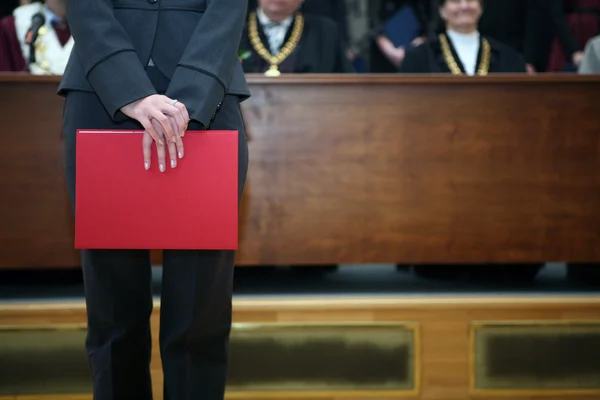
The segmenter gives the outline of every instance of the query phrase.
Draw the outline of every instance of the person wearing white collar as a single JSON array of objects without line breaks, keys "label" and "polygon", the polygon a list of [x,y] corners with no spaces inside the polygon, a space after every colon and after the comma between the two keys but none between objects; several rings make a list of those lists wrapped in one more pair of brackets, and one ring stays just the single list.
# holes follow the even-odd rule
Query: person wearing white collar
[{"label": "person wearing white collar", "polygon": [[508,46],[493,39],[480,34],[478,30],[478,24],[483,12],[483,0],[441,0],[439,7],[439,15],[445,26],[436,38],[431,39],[422,45],[408,51],[405,58],[400,67],[400,72],[407,73],[450,73],[454,75],[486,75],[490,73],[527,73],[524,57],[516,51]]},{"label": "person wearing white collar", "polygon": [[286,35],[294,19],[294,15],[304,0],[292,0],[290,1],[262,1],[258,3],[262,6],[258,6],[256,13],[258,21],[262,28],[268,41],[271,54],[276,55],[282,46]]},{"label": "person wearing white collar", "polygon": [[[35,2],[19,6],[14,10],[13,15],[0,20],[0,72],[17,72],[25,70],[37,75],[62,75],[65,69],[74,44],[69,27],[66,21],[65,0],[47,0],[43,3]],[[40,28],[39,33],[34,45],[35,56],[31,59],[29,55],[32,47],[27,43],[28,32],[32,25],[32,19],[38,12],[44,16],[45,24]]]},{"label": "person wearing white collar", "polygon": [[354,72],[346,55],[342,36],[336,23],[329,18],[316,15],[308,15],[301,12],[301,6],[304,0],[258,0],[258,8],[249,11],[246,27],[243,32],[239,48],[243,68],[246,73],[263,73],[268,76],[275,77],[279,76],[283,73],[335,73]]},{"label": "person wearing white collar", "polygon": [[[483,0],[440,0],[439,15],[445,26],[439,30],[436,38],[428,40],[423,44],[408,51],[399,71],[405,73],[450,73],[454,75],[480,76],[495,73],[528,73],[524,57],[511,47],[479,33],[478,28],[479,20],[483,12]],[[424,264],[412,266],[415,274],[425,278],[443,280],[465,280],[490,282],[529,282],[535,278],[544,265],[539,263],[506,265],[502,264],[476,264]]]},{"label": "person wearing white collar", "polygon": [[600,74],[600,35],[590,39],[585,47],[584,54],[579,70],[578,69],[579,74]]}]

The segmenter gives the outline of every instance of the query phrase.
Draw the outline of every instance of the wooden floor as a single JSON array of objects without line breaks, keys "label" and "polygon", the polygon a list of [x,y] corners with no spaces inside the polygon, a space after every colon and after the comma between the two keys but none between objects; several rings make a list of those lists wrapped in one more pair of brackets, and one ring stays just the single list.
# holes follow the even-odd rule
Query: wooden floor
[{"label": "wooden floor", "polygon": [[[475,296],[336,297],[239,299],[234,302],[234,329],[232,335],[232,382],[227,398],[256,400],[282,398],[337,400],[350,398],[379,399],[411,398],[437,400],[470,399],[527,399],[532,397],[557,400],[600,398],[600,382],[590,376],[600,371],[599,362],[588,359],[598,352],[600,335],[600,296]],[[85,310],[83,302],[0,304],[0,358],[3,347],[9,347],[10,332],[20,332],[11,337],[22,339],[28,332],[57,330],[78,332],[84,336]],[[0,400],[48,400],[91,399],[89,393],[78,394],[30,395],[24,392],[9,394],[3,392],[0,378]],[[312,354],[312,369],[324,365],[322,374],[307,375],[303,357],[310,352],[308,341],[320,341],[320,348]],[[156,399],[162,399],[161,367],[158,351],[154,351],[152,367]],[[359,380],[347,365],[354,363],[363,367],[366,375],[376,369],[382,370],[368,382]],[[251,351],[264,346],[265,360],[244,361]],[[152,319],[155,349],[157,349],[157,330],[160,308],[157,302]],[[549,369],[546,363],[564,364],[563,346],[570,346],[567,358],[573,365],[558,365]],[[514,372],[527,363],[532,364],[519,377],[505,373],[507,369]],[[281,346],[287,347],[288,359],[277,356]],[[340,343],[345,343],[343,356],[336,352]],[[271,379],[269,374],[276,371],[279,377]],[[580,346],[586,339],[590,347]],[[289,374],[280,373],[287,367]],[[297,383],[304,377],[304,384]]]}]

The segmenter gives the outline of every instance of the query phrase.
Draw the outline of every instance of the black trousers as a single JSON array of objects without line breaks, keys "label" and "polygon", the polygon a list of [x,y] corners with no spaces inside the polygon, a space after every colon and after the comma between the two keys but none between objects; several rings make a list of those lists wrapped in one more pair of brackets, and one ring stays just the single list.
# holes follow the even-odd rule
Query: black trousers
[{"label": "black trousers", "polygon": [[[232,291],[234,260],[234,251],[184,251],[170,250],[163,253],[163,273],[160,318],[160,351],[163,363],[165,400],[220,400],[224,399],[228,356],[227,350],[232,319]],[[88,324],[86,345],[93,375],[95,400],[146,400],[152,398],[150,374],[151,338],[149,319],[153,307],[151,285],[151,267],[149,251],[141,250],[83,250],[82,256]],[[134,120],[116,123],[110,118],[95,94],[84,92],[70,92],[66,98],[63,119],[67,182],[72,204],[74,204],[76,161],[75,133],[77,129],[144,129]],[[244,126],[238,97],[227,96],[209,129],[239,131],[239,162],[238,183],[240,199],[244,186],[248,163],[248,151]],[[169,81],[154,68],[147,72],[160,94],[164,93]],[[189,130],[201,129],[200,125],[189,124]],[[169,213],[166,204],[163,212]],[[184,157],[194,157],[190,152]]]}]

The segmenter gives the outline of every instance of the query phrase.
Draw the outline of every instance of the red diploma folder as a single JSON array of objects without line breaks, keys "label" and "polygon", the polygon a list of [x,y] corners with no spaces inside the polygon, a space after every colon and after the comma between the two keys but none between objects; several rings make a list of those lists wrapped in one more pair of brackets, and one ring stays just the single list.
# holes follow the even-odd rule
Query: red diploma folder
[{"label": "red diploma folder", "polygon": [[178,160],[178,166],[172,170],[167,152],[167,170],[160,173],[157,160],[156,145],[152,145],[152,163],[149,170],[145,170],[142,151],[142,131],[123,131],[79,130],[77,134],[75,224],[75,249],[135,249],[236,250],[238,243],[238,131],[187,131],[184,140],[184,157]]}]

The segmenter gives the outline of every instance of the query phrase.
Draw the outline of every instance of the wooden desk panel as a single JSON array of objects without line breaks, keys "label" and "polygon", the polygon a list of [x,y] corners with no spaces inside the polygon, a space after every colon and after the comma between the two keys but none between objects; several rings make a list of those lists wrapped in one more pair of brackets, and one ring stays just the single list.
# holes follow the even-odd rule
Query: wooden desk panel
[{"label": "wooden desk panel", "polygon": [[[322,391],[308,385],[305,392],[251,391],[229,392],[226,399],[251,400],[279,399],[312,400],[394,400],[403,399],[426,400],[598,400],[599,391],[577,387],[572,379],[570,389],[553,389],[515,390],[514,385],[524,382],[521,375],[513,375],[506,381],[513,387],[503,390],[477,390],[473,387],[479,371],[475,363],[479,355],[474,343],[475,335],[479,330],[493,328],[496,324],[518,333],[520,325],[528,325],[537,332],[557,330],[557,326],[576,328],[584,323],[596,328],[600,311],[600,298],[596,296],[467,296],[435,297],[427,296],[356,298],[315,297],[311,298],[275,297],[260,299],[233,299],[232,363],[236,360],[236,332],[247,331],[249,325],[253,327],[302,325],[306,327],[317,324],[333,326],[331,339],[346,341],[345,356],[353,355],[352,346],[344,327],[354,323],[365,326],[380,324],[400,324],[417,328],[411,360],[415,368],[416,391],[395,392],[387,390],[352,390]],[[52,328],[73,329],[86,325],[85,301],[72,301],[63,303],[25,304],[0,304],[0,325],[16,331],[43,329],[46,336],[52,336]],[[162,400],[162,377],[160,354],[158,349],[160,305],[156,300],[151,320],[152,328],[153,354],[151,368],[155,398]],[[60,347],[46,339],[44,358],[49,361],[59,352],[69,354],[54,376],[65,376],[70,361],[79,363],[80,355],[86,356],[82,341],[68,343]],[[579,363],[585,358],[580,351],[570,353],[571,376],[591,374],[594,370]],[[91,397],[73,396],[0,397],[0,400],[86,400]],[[288,353],[285,359],[289,364],[285,371],[299,366],[297,350]],[[568,357],[561,348],[556,348],[543,358],[551,363],[560,356]],[[312,361],[320,377],[327,377],[331,371],[325,370],[319,359]],[[384,346],[386,355],[394,354],[388,340],[379,340],[374,348]],[[19,349],[3,336],[3,348]],[[511,345],[518,344],[524,335],[512,335]],[[551,376],[554,369],[539,374],[540,381]],[[77,382],[77,374],[70,373],[66,382]],[[249,369],[260,365],[258,361],[245,364]],[[391,369],[393,364],[383,364],[378,367]],[[35,370],[23,378],[34,376]],[[576,331],[565,334],[571,338]],[[535,371],[535,367],[528,370],[529,375]],[[303,342],[296,339],[295,346]],[[330,357],[326,349],[323,354]],[[27,338],[20,338],[22,344]],[[496,358],[503,358],[495,352]],[[276,335],[268,335],[271,340]]]},{"label": "wooden desk panel", "polygon": [[79,255],[73,250],[73,228],[70,205],[64,178],[62,130],[62,113],[63,99],[55,95],[58,82],[57,78],[21,76],[2,74],[0,80],[0,124],[3,143],[0,159],[0,196],[2,200],[0,211],[0,267],[58,267],[75,266],[79,264]]},{"label": "wooden desk panel", "polygon": [[[253,97],[243,104],[250,141],[250,171],[242,208],[240,265],[377,262],[544,261],[600,261],[599,231],[600,215],[600,117],[596,107],[600,76],[487,77],[483,78],[372,76],[351,76],[296,76],[270,80],[257,76],[249,76]],[[0,189],[4,204],[0,213],[0,267],[53,266],[76,266],[78,258],[72,247],[72,222],[64,186],[60,132],[62,99],[55,95],[57,78],[0,76],[1,121],[6,141],[0,164]]]}]

